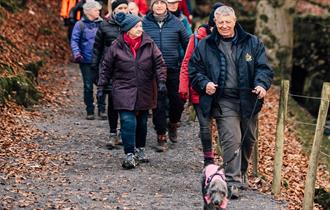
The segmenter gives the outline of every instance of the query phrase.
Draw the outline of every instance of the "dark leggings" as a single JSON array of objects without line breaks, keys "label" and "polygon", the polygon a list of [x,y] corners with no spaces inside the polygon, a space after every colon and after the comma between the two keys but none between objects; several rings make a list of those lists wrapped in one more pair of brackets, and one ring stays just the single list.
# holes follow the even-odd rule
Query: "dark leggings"
[{"label": "dark leggings", "polygon": [[200,137],[203,149],[204,155],[204,157],[206,153],[212,152],[212,142],[210,126],[211,119],[207,117],[204,116],[200,107],[198,104],[195,104],[194,107],[199,123],[200,129]]},{"label": "dark leggings", "polygon": [[110,133],[117,133],[117,129],[118,117],[119,114],[117,110],[114,110],[113,102],[112,97],[111,91],[108,95],[108,120],[110,128]]}]

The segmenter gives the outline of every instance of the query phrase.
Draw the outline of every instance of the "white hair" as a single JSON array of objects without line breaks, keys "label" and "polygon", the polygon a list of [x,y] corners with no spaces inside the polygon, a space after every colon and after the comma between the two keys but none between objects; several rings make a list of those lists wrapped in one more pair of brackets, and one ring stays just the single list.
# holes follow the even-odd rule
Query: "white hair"
[{"label": "white hair", "polygon": [[219,7],[215,10],[214,14],[214,18],[215,17],[219,15],[224,16],[232,16],[236,18],[235,12],[233,8],[228,6],[222,6],[220,7]]}]

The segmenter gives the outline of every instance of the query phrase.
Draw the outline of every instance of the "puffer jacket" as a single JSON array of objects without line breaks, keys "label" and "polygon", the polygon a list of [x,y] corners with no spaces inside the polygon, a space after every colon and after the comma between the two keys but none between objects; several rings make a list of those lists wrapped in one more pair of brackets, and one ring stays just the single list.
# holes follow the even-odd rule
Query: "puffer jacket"
[{"label": "puffer jacket", "polygon": [[[238,74],[238,80],[240,103],[241,117],[248,118],[258,113],[261,109],[263,100],[258,100],[255,109],[256,97],[251,91],[246,91],[246,89],[253,89],[257,86],[261,86],[267,91],[270,87],[274,73],[268,63],[264,45],[257,37],[246,32],[243,29],[238,23],[236,23],[235,30],[237,34],[237,38],[233,44],[236,45],[236,66]],[[200,41],[191,58],[189,64],[189,76],[190,82],[193,87],[200,95],[200,106],[205,116],[209,116],[213,102],[213,101],[222,96],[225,84],[227,73],[226,59],[224,54],[218,48],[221,37],[217,30],[213,30],[211,35]],[[205,89],[208,82],[215,82],[219,87],[215,95],[207,95]]]},{"label": "puffer jacket", "polygon": [[78,55],[82,55],[83,59],[83,63],[88,63],[88,64],[92,63],[93,45],[94,45],[95,37],[97,30],[99,26],[102,21],[102,18],[99,18],[93,21],[90,21],[85,15],[82,19],[77,22],[76,23],[73,29],[71,40],[71,49],[74,57],[77,57]]},{"label": "puffer jacket", "polygon": [[162,27],[160,27],[154,17],[152,11],[145,16],[143,20],[143,28],[146,33],[153,39],[162,53],[165,60],[166,66],[167,64],[168,71],[179,72],[180,68],[179,67],[180,62],[179,53],[179,47],[177,46],[182,46],[185,51],[189,40],[189,36],[186,31],[181,21],[176,17],[169,12],[166,18]]},{"label": "puffer jacket", "polygon": [[107,20],[102,21],[97,31],[96,35],[93,49],[92,68],[96,70],[98,70],[99,65],[108,48],[110,47],[113,41],[117,38],[120,33],[120,28],[118,24],[114,21],[112,17],[111,17]]},{"label": "puffer jacket", "polygon": [[124,41],[122,34],[115,40],[107,52],[103,60],[98,83],[99,88],[103,89],[105,87],[109,84],[110,79],[112,79],[112,94],[114,109],[117,110],[139,111],[152,109],[156,107],[157,99],[157,83],[164,82],[166,81],[166,66],[161,53],[157,46],[154,42],[147,34],[143,33],[141,44],[136,53],[136,58],[134,58],[132,51]]},{"label": "puffer jacket", "polygon": [[179,84],[179,93],[182,99],[185,101],[189,98],[187,98],[189,96],[190,101],[194,104],[199,104],[199,94],[193,89],[189,83],[189,78],[188,67],[189,61],[194,51],[195,47],[196,41],[200,42],[199,41],[204,38],[208,35],[206,29],[202,27],[200,27],[197,32],[197,36],[196,34],[192,34],[190,37],[189,41],[183,61],[181,66]]}]

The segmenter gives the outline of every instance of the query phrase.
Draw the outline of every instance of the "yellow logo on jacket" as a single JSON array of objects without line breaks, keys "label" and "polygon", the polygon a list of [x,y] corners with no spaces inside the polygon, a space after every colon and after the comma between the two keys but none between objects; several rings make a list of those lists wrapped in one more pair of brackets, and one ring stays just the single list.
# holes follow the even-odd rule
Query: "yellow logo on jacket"
[{"label": "yellow logo on jacket", "polygon": [[245,58],[246,62],[248,62],[252,61],[252,56],[248,53],[246,53]]}]

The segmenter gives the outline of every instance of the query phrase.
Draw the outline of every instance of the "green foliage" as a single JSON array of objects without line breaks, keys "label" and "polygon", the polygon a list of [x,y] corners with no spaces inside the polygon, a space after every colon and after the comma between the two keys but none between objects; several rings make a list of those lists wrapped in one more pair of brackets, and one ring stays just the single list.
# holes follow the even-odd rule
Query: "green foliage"
[{"label": "green foliage", "polygon": [[[309,16],[305,17],[296,17],[295,20],[294,30],[295,30],[294,36],[293,65],[293,69],[292,80],[294,81],[303,75],[305,76],[297,83],[292,83],[292,88],[296,94],[301,94],[309,96],[320,96],[323,82],[330,82],[330,70],[329,72],[330,60],[329,56],[330,48],[330,17],[322,17]],[[301,104],[305,105],[308,110],[315,115],[318,113],[319,101],[317,100],[300,100]]]},{"label": "green foliage", "polygon": [[[308,123],[306,124],[296,123],[294,129],[295,127],[294,133],[295,131],[300,141],[303,146],[304,151],[308,154],[310,153],[313,142],[315,131],[315,126],[312,124],[316,124],[316,118],[315,118],[306,110],[300,106],[299,105],[294,99],[290,97],[288,101],[288,112],[289,120],[290,120],[294,121],[291,123],[300,122]],[[325,154],[330,154],[330,143],[325,135],[324,134],[321,147],[321,151]],[[330,170],[330,157],[326,156],[321,153],[320,156],[320,161],[325,164],[327,165],[328,170]]]},{"label": "green foliage", "polygon": [[325,189],[321,188],[317,189],[319,188],[315,189],[315,195],[314,200],[315,202],[320,204],[324,209],[329,209],[330,205],[330,192],[327,192]]},{"label": "green foliage", "polygon": [[13,74],[13,68],[8,64],[4,63],[0,63],[0,73],[6,72],[10,74]]},{"label": "green foliage", "polygon": [[17,104],[22,105],[26,107],[37,103],[41,96],[41,95],[36,89],[30,80],[24,75],[18,75],[16,76],[4,77],[0,77],[0,104],[4,104],[7,99],[12,98],[16,101]]},{"label": "green foliage", "polygon": [[8,11],[14,13],[12,12],[16,12],[18,9],[23,8],[26,6],[27,2],[27,0],[0,0],[0,7],[2,7]]}]

